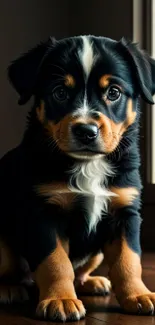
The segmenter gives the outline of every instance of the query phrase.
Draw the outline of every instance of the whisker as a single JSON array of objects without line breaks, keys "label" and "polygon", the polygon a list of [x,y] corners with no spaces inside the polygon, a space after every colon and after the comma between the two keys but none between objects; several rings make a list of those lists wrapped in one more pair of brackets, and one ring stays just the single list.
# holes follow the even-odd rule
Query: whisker
[{"label": "whisker", "polygon": [[57,68],[61,70],[66,74],[66,70],[60,66],[56,65],[51,63],[52,64],[48,64],[48,66],[52,66]]},{"label": "whisker", "polygon": [[61,78],[60,80],[64,80],[66,78],[64,76],[56,73],[52,73],[52,76],[57,76]]}]

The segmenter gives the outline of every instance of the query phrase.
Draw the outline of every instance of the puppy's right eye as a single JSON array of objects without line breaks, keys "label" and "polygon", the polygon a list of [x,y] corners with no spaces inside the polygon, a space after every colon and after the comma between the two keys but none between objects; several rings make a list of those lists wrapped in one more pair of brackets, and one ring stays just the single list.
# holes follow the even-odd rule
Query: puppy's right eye
[{"label": "puppy's right eye", "polygon": [[121,96],[121,92],[119,88],[116,86],[112,86],[108,89],[107,98],[111,101],[116,101]]},{"label": "puppy's right eye", "polygon": [[56,86],[58,87],[55,87],[52,93],[53,97],[57,102],[61,102],[61,103],[66,101],[67,99],[68,101],[69,96],[67,90],[66,91],[65,87],[61,86]]}]

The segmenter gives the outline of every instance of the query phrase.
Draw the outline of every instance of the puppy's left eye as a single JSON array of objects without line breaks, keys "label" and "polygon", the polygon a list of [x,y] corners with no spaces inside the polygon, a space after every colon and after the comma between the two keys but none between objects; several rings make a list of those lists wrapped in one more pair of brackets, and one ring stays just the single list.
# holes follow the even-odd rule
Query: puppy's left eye
[{"label": "puppy's left eye", "polygon": [[66,89],[62,86],[59,86],[55,87],[52,93],[54,99],[59,102],[63,102],[67,100],[69,96],[68,97],[68,93]]},{"label": "puppy's left eye", "polygon": [[121,96],[121,92],[119,88],[115,86],[111,86],[108,90],[107,95],[107,99],[111,101],[115,101]]}]

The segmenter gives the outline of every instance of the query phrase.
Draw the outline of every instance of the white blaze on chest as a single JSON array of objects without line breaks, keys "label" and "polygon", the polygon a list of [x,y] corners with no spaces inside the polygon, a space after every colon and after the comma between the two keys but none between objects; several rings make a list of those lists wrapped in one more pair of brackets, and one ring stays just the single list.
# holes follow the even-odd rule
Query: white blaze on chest
[{"label": "white blaze on chest", "polygon": [[[89,231],[95,228],[98,222],[102,216],[102,212],[106,212],[108,207],[108,202],[111,197],[116,195],[109,191],[106,186],[107,177],[113,174],[112,168],[109,163],[102,158],[97,159],[92,161],[86,162],[78,162],[72,171],[72,174],[70,182],[70,188],[74,193],[78,193],[87,197],[84,209],[86,209]],[[73,186],[75,181],[76,187]]]},{"label": "white blaze on chest", "polygon": [[93,47],[88,36],[82,36],[83,45],[82,49],[78,51],[79,56],[86,78],[87,79],[90,73],[93,66],[95,57],[93,51]]}]

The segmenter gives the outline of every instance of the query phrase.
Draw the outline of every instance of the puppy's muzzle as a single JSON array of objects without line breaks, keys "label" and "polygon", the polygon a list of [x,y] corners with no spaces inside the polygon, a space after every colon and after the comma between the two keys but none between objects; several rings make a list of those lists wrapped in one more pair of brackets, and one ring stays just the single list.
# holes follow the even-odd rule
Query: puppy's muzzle
[{"label": "puppy's muzzle", "polygon": [[87,144],[87,145],[95,141],[98,136],[99,132],[97,125],[93,124],[76,123],[73,127],[72,125],[72,133],[75,139],[79,141],[79,142],[83,144]]}]

